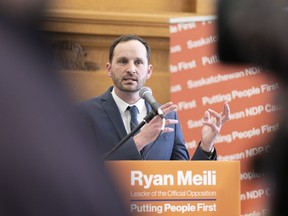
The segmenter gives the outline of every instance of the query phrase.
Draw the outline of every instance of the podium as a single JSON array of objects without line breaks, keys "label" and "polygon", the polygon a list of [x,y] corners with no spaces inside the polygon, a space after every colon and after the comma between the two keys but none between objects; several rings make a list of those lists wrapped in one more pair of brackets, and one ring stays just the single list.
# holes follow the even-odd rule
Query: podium
[{"label": "podium", "polygon": [[116,186],[118,187],[125,204],[133,216],[149,216],[160,215],[169,216],[182,215],[205,216],[240,216],[240,161],[140,161],[108,161],[104,163],[106,169],[115,181]]}]

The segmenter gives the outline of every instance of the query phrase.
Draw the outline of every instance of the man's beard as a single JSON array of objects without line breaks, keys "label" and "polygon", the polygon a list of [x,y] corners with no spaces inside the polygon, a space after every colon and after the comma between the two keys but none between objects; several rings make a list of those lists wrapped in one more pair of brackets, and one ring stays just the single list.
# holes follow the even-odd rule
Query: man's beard
[{"label": "man's beard", "polygon": [[139,80],[138,78],[136,87],[135,85],[125,85],[123,84],[124,80],[125,79],[117,79],[113,73],[112,75],[112,79],[115,86],[120,90],[124,92],[136,92],[140,91],[140,90],[145,84],[145,80],[143,83],[143,80]]}]

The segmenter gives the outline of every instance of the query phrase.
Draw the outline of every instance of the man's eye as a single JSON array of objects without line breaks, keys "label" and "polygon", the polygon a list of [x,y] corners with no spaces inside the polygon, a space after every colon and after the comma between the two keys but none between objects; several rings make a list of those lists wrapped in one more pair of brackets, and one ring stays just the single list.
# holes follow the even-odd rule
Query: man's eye
[{"label": "man's eye", "polygon": [[138,60],[139,61],[136,61],[137,66],[138,64],[142,64],[142,61]]},{"label": "man's eye", "polygon": [[121,59],[123,60],[119,60],[119,63],[124,64],[127,62],[125,59]]}]

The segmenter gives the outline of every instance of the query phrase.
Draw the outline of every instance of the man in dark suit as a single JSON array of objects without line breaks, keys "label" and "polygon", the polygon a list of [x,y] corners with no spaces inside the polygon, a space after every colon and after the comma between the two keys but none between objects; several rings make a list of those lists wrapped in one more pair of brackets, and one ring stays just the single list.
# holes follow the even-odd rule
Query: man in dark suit
[{"label": "man in dark suit", "polygon": [[[135,105],[137,107],[138,119],[138,124],[151,110],[151,106],[139,97],[139,91],[144,85],[147,79],[151,78],[153,68],[149,61],[151,50],[147,42],[135,35],[123,35],[116,39],[112,44],[110,48],[109,61],[106,65],[107,74],[113,79],[114,87],[109,88],[107,92],[100,96],[80,103],[78,107],[82,117],[83,128],[90,140],[92,145],[98,145],[106,159],[115,160],[189,160],[190,157],[185,144],[180,124],[176,112],[177,106],[170,102],[160,106],[165,116],[165,127],[162,127],[163,121],[159,115],[155,117],[147,124],[133,137],[129,139],[119,148],[112,152],[111,151],[116,144],[131,131],[129,123],[131,118],[129,110],[127,108]],[[217,156],[214,146],[214,141],[222,126],[229,119],[230,113],[229,106],[225,102],[223,112],[220,114],[210,109],[204,113],[204,117],[202,135],[202,139],[192,159],[199,160],[216,160]]]}]

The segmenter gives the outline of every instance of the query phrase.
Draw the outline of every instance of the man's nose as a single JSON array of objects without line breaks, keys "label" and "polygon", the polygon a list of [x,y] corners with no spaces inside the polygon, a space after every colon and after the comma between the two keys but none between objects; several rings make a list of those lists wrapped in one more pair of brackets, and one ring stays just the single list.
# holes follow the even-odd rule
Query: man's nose
[{"label": "man's nose", "polygon": [[127,66],[126,72],[131,73],[136,73],[136,67],[134,63],[135,62],[129,62],[129,64]]}]

